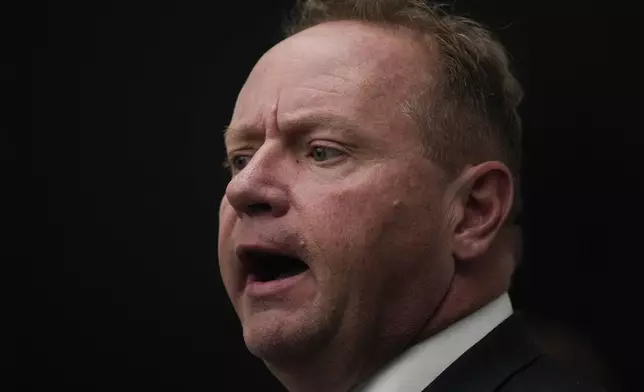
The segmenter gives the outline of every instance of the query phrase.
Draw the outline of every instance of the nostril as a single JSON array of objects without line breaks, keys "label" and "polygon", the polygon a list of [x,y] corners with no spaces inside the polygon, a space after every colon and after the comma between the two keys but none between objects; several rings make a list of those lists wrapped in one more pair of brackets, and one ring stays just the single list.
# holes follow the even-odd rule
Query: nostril
[{"label": "nostril", "polygon": [[248,213],[251,214],[255,214],[269,212],[271,211],[271,206],[267,203],[256,203],[248,206]]},{"label": "nostril", "polygon": [[273,186],[262,184],[253,184],[231,183],[227,189],[226,194],[231,205],[236,212],[240,217],[246,215],[250,217],[255,216],[269,216],[278,217],[286,214],[289,208],[288,194],[284,191]]}]

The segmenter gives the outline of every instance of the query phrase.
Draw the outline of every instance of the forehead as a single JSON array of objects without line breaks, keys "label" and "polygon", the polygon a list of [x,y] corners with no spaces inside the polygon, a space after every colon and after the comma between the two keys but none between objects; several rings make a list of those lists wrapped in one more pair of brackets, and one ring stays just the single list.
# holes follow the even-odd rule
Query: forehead
[{"label": "forehead", "polygon": [[360,22],[341,21],[326,23],[309,28],[279,43],[265,54],[253,69],[239,95],[231,123],[231,128],[261,127],[274,106],[278,105],[278,117],[296,117],[299,111],[316,111],[354,117],[366,117],[375,122],[392,122],[399,114],[398,105],[412,93],[427,69],[428,57],[410,37]]}]

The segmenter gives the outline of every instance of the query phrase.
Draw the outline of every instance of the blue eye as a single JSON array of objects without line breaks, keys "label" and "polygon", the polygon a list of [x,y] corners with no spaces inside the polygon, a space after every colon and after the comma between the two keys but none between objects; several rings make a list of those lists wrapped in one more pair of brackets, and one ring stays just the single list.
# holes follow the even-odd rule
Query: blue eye
[{"label": "blue eye", "polygon": [[337,157],[343,154],[340,150],[334,148],[323,146],[317,146],[312,148],[310,155],[316,161],[320,162]]}]

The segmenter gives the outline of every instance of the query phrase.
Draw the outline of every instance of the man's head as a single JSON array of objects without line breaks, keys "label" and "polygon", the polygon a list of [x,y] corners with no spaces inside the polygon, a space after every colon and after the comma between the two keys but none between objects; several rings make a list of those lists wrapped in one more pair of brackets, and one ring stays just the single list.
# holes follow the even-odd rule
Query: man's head
[{"label": "man's head", "polygon": [[415,1],[333,1],[306,3],[292,35],[268,51],[255,66],[240,93],[225,138],[232,175],[220,208],[219,262],[224,284],[242,323],[246,345],[292,390],[345,390],[406,347],[430,335],[507,290],[512,269],[511,247],[504,229],[516,191],[512,178],[518,171],[518,122],[515,110],[518,100],[516,83],[509,74],[503,50],[472,22],[448,17]]}]

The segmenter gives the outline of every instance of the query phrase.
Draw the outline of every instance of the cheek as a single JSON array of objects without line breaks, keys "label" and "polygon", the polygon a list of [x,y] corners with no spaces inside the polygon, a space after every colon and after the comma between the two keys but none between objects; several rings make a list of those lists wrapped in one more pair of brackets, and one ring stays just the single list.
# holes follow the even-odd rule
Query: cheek
[{"label": "cheek", "polygon": [[333,266],[335,269],[346,268],[359,271],[366,276],[375,276],[380,271],[405,270],[411,268],[411,264],[419,262],[423,254],[428,256],[440,245],[439,232],[439,205],[433,201],[430,190],[397,181],[378,179],[380,180],[345,188],[328,194],[317,203],[315,225],[307,229],[322,235],[325,253],[332,249],[342,253],[330,260],[342,260],[350,265]]},{"label": "cheek", "polygon": [[328,268],[337,273],[366,269],[368,265],[373,262],[372,254],[379,252],[380,246],[385,246],[386,234],[391,232],[397,223],[396,215],[398,207],[393,207],[396,196],[384,189],[356,185],[327,192],[320,192],[316,195],[309,195],[307,202],[307,207],[305,212],[309,218],[302,221],[307,226],[306,230],[315,240],[318,250],[328,262]]},{"label": "cheek", "polygon": [[387,219],[388,212],[382,211],[383,200],[376,200],[366,192],[358,189],[346,189],[339,192],[328,195],[318,205],[317,219],[316,226],[310,229],[324,230],[322,234],[329,241],[327,245],[335,249],[340,248],[346,251],[363,247],[381,224],[380,220]]},{"label": "cheek", "polygon": [[233,252],[231,239],[236,220],[236,213],[225,197],[221,200],[219,215],[218,242],[218,247],[217,251],[218,255],[218,262],[222,279],[228,291],[234,273],[231,269],[231,264],[229,261]]},{"label": "cheek", "polygon": [[218,234],[219,246],[225,245],[231,237],[232,230],[234,226],[237,216],[235,211],[231,205],[225,195],[220,202],[218,225],[219,227]]},{"label": "cheek", "polygon": [[229,207],[230,205],[226,196],[224,195],[221,199],[219,209],[219,217],[221,220],[222,215],[224,212],[225,208]]}]

